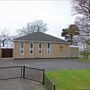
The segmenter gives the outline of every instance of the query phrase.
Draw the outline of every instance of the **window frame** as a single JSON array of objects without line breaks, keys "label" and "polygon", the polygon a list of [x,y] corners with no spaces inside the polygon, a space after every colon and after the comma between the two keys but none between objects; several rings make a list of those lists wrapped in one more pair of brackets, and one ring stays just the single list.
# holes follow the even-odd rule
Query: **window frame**
[{"label": "window frame", "polygon": [[47,43],[47,54],[51,54],[51,43]]},{"label": "window frame", "polygon": [[[24,42],[20,42],[20,54],[24,54]],[[21,46],[21,44],[22,44],[22,45]]]},{"label": "window frame", "polygon": [[[40,54],[42,54],[42,47],[42,43],[39,43],[38,46],[38,53]],[[41,53],[40,53],[40,52],[41,52]]]},{"label": "window frame", "polygon": [[[34,43],[30,42],[29,45],[29,54],[31,54],[31,56],[34,52]],[[32,43],[32,47],[31,45]],[[31,52],[32,50],[32,54]]]}]

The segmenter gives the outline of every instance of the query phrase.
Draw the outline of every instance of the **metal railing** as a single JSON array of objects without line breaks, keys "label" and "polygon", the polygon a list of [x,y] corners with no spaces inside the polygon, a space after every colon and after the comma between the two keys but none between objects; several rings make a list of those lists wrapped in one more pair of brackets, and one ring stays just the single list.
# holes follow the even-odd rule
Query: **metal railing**
[{"label": "metal railing", "polygon": [[9,67],[0,67],[0,80],[8,79],[21,78],[22,78],[22,68],[24,67],[20,66],[11,66]]},{"label": "metal railing", "polygon": [[11,66],[7,67],[0,67],[0,80],[13,79],[18,78],[29,79],[43,84],[44,86],[45,84],[46,89],[49,90],[55,90],[55,85],[45,74],[45,70],[43,69],[34,68],[23,66]]},{"label": "metal railing", "polygon": [[48,76],[44,75],[44,83],[46,90],[55,90],[55,84],[54,83]]},{"label": "metal railing", "polygon": [[28,79],[42,83],[43,83],[43,77],[44,79],[43,72],[44,74],[44,69],[40,69],[28,67],[26,67],[24,65],[23,70],[24,74],[23,72],[23,78]]},{"label": "metal railing", "polygon": [[19,78],[29,79],[35,81],[42,83],[43,83],[44,78],[43,80],[44,77],[43,74],[44,76],[43,72],[44,74],[44,69],[40,69],[34,68],[23,66],[11,66],[9,67],[0,67],[0,80],[10,79]]}]

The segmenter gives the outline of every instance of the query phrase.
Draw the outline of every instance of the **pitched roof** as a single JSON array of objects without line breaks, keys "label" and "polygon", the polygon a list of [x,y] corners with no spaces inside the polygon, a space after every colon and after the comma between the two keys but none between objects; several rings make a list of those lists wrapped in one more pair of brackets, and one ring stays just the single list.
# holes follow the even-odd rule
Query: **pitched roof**
[{"label": "pitched roof", "polygon": [[46,41],[52,42],[65,43],[66,43],[66,41],[53,36],[40,32],[33,32],[35,33],[28,34],[28,35],[17,38],[14,39],[14,41],[35,41],[35,42],[39,41],[43,41],[46,42],[44,41],[48,42]]}]

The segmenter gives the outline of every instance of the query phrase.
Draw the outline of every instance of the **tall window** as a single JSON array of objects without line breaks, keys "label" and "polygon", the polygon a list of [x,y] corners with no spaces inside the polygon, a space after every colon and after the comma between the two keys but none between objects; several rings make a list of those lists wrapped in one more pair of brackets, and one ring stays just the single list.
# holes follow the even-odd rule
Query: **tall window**
[{"label": "tall window", "polygon": [[42,50],[41,43],[39,43],[39,53],[42,53]]},{"label": "tall window", "polygon": [[51,45],[52,44],[48,43],[47,53],[49,53],[47,54],[51,53]]},{"label": "tall window", "polygon": [[30,53],[33,53],[33,43],[30,43]]},{"label": "tall window", "polygon": [[20,42],[20,53],[23,54],[24,52],[24,43],[22,42]]}]

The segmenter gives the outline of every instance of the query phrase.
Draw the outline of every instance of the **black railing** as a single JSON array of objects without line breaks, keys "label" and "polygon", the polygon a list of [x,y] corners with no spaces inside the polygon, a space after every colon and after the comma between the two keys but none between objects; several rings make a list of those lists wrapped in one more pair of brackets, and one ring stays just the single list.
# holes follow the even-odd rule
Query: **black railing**
[{"label": "black railing", "polygon": [[35,81],[36,81],[43,84],[43,86],[44,84],[47,89],[48,90],[55,90],[55,85],[45,74],[45,70],[44,69],[40,69],[34,68],[23,66],[12,66],[8,67],[0,67],[0,80],[13,79],[18,78],[29,79]]},{"label": "black railing", "polygon": [[55,84],[54,83],[48,76],[44,75],[45,76],[44,79],[44,83],[46,90],[55,90]]},{"label": "black railing", "polygon": [[42,83],[43,83],[43,77],[44,69],[40,69],[34,68],[23,66],[11,66],[9,67],[0,67],[0,80],[8,79],[21,78],[28,79]]},{"label": "black railing", "polygon": [[24,67],[25,72],[24,70],[25,74],[24,72],[25,75],[24,76],[25,79],[29,79],[35,81],[42,83],[43,83],[43,75],[44,69],[40,69],[27,67]]},{"label": "black railing", "polygon": [[24,67],[20,66],[11,66],[9,67],[0,67],[0,80],[8,79],[21,78],[22,78],[22,68]]}]

